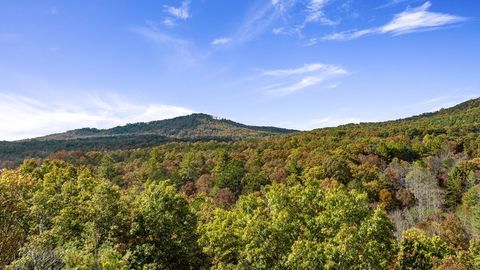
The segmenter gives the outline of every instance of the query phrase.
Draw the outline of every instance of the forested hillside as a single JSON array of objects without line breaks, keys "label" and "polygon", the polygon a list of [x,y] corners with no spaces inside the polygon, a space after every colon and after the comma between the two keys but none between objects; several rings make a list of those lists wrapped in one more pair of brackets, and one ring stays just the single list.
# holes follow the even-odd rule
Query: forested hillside
[{"label": "forested hillside", "polygon": [[[354,124],[293,134],[243,140],[175,141],[165,142],[157,146],[109,151],[58,151],[41,160],[28,159],[17,169],[1,170],[0,178],[0,268],[13,269],[480,269],[480,99],[475,99],[448,109],[400,120],[377,123]],[[261,129],[270,134],[277,130]]]},{"label": "forested hillside", "polygon": [[26,158],[43,158],[57,151],[99,151],[140,148],[156,146],[171,141],[231,141],[252,139],[281,134],[290,134],[297,131],[273,127],[250,126],[223,119],[217,119],[209,115],[196,113],[191,115],[178,117],[170,119],[145,123],[136,123],[103,130],[91,128],[84,128],[27,140],[8,142],[0,142],[0,167],[12,167],[18,165]]}]

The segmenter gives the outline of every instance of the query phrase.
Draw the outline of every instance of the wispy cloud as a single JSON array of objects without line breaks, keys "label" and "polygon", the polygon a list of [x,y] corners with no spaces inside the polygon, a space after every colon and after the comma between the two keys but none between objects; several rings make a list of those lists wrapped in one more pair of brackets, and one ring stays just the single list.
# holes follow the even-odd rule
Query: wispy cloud
[{"label": "wispy cloud", "polygon": [[241,42],[245,42],[250,40],[256,36],[263,33],[268,29],[269,29],[273,22],[280,18],[285,11],[288,7],[287,2],[291,2],[284,0],[272,0],[272,3],[258,3],[253,6],[248,13],[235,34],[235,40]]},{"label": "wispy cloud", "polygon": [[[436,97],[415,103],[400,108],[400,110],[413,109],[421,113],[426,112],[431,112],[436,111],[442,108],[447,108],[468,100],[479,97],[478,94],[448,94],[442,96]],[[452,92],[458,93],[457,88]]]},{"label": "wispy cloud", "polygon": [[224,45],[229,43],[233,41],[232,40],[231,38],[227,38],[223,37],[225,38],[220,38],[214,39],[211,43],[211,45],[217,46],[218,45]]},{"label": "wispy cloud", "polygon": [[301,130],[311,130],[321,128],[330,127],[334,127],[346,124],[366,122],[358,118],[352,117],[347,117],[335,116],[331,115],[333,116],[328,116],[314,119],[301,123],[281,123],[281,126],[294,129]]},{"label": "wispy cloud", "polygon": [[115,95],[106,98],[102,98],[93,96],[88,98],[88,104],[76,104],[66,101],[60,104],[41,101],[14,94],[4,93],[0,93],[0,136],[0,140],[16,140],[40,136],[72,129],[85,127],[106,128],[129,123],[159,120],[193,113],[193,110],[181,107],[163,104],[135,104]]},{"label": "wispy cloud", "polygon": [[290,69],[267,70],[262,72],[260,76],[269,78],[270,84],[264,88],[269,94],[281,96],[291,94],[300,90],[317,85],[319,85],[336,77],[348,75],[348,71],[339,66],[317,63],[307,64],[301,67]]},{"label": "wispy cloud", "polygon": [[339,23],[339,21],[328,18],[325,11],[326,6],[332,2],[331,0],[279,0],[277,1],[272,1],[272,3],[278,10],[282,12],[281,23],[277,27],[273,28],[272,32],[277,35],[283,34],[282,35],[303,37],[303,30],[310,24],[330,25],[335,25]]},{"label": "wispy cloud", "polygon": [[185,20],[191,17],[191,15],[189,11],[191,1],[187,0],[186,0],[182,2],[181,6],[177,7],[170,6],[166,5],[164,5],[166,12],[167,12],[171,15],[179,19]]},{"label": "wispy cloud", "polygon": [[431,2],[425,2],[422,6],[415,8],[410,8],[400,13],[395,15],[393,19],[388,23],[380,27],[371,28],[360,30],[342,32],[330,34],[319,39],[313,39],[310,41],[310,45],[314,44],[320,40],[350,40],[373,34],[384,34],[401,35],[414,32],[435,30],[446,26],[456,24],[465,21],[466,18],[450,14],[427,11],[432,6]]},{"label": "wispy cloud", "polygon": [[387,8],[392,7],[401,4],[407,3],[422,2],[422,0],[387,0],[386,3],[376,8],[379,9]]},{"label": "wispy cloud", "polygon": [[314,22],[315,23],[320,23],[326,25],[333,25],[337,23],[333,21],[325,16],[324,9],[325,5],[330,1],[326,0],[310,0],[308,6],[307,4],[306,12],[307,10],[307,15],[305,19],[305,24]]},{"label": "wispy cloud", "polygon": [[168,17],[166,18],[165,18],[160,22],[164,25],[168,27],[172,27],[176,25],[177,25],[177,24],[174,19]]},{"label": "wispy cloud", "polygon": [[328,0],[272,0],[270,1],[257,1],[246,15],[236,32],[231,35],[233,42],[246,42],[266,32],[269,32],[278,35],[296,36],[303,37],[302,31],[308,24],[315,23],[325,25],[333,25],[338,23],[326,17],[324,7],[332,1]]}]

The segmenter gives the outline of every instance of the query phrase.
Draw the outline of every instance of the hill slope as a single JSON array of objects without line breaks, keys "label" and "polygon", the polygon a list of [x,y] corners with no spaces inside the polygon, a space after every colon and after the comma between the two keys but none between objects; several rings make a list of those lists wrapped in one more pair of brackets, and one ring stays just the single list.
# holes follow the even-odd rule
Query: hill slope
[{"label": "hill slope", "polygon": [[[10,142],[0,142],[0,163],[7,161],[12,161],[17,164],[22,160],[29,157],[45,157],[52,153],[59,151],[73,151],[112,150],[150,147],[174,141],[180,142],[213,140],[220,141],[235,141],[249,139],[258,139],[274,135],[295,133],[297,131],[272,127],[249,126],[224,119],[217,119],[207,114],[194,114],[175,118],[145,123],[136,123],[104,130],[87,128],[70,131],[29,140]],[[420,139],[426,135],[435,135],[444,134],[449,137],[461,134],[474,134],[480,132],[480,97],[462,103],[450,108],[392,121],[352,124],[297,133],[302,139],[317,141],[321,138],[336,137],[338,141],[351,140],[362,140],[376,137],[383,138],[400,135]]]},{"label": "hill slope", "polygon": [[233,141],[249,139],[255,139],[274,135],[289,134],[297,131],[273,127],[250,126],[223,119],[218,119],[206,114],[192,114],[171,119],[142,123],[137,123],[106,129],[84,128],[27,140],[8,142],[0,142],[0,167],[4,162],[17,164],[27,157],[46,157],[50,154],[59,151],[72,151],[76,150],[83,151],[128,149],[154,146],[173,141],[206,141],[210,140],[223,141]]},{"label": "hill slope", "polygon": [[295,130],[291,130],[273,127],[268,127],[250,126],[234,122],[234,121],[223,119],[218,119],[206,114],[193,114],[191,115],[178,117],[171,119],[156,121],[145,123],[135,123],[103,130],[90,128],[79,129],[70,131],[64,133],[54,134],[36,139],[41,141],[52,140],[67,140],[105,137],[128,136],[139,136],[150,135],[163,136],[168,138],[183,139],[195,139],[208,137],[211,138],[220,138],[237,140],[240,139],[264,137],[269,135],[286,134],[295,132]]},{"label": "hill slope", "polygon": [[349,124],[333,128],[318,129],[311,132],[314,134],[326,134],[340,131],[345,132],[351,136],[363,137],[374,136],[385,137],[402,134],[411,137],[416,137],[423,136],[428,134],[433,135],[444,134],[453,135],[461,133],[475,133],[480,131],[480,98],[472,99],[449,108],[443,108],[437,111],[423,114],[402,119],[380,122]]}]

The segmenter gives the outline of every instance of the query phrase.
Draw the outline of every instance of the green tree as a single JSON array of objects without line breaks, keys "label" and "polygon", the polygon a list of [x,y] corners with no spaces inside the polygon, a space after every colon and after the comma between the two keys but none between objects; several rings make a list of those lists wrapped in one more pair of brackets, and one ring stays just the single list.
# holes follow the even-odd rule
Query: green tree
[{"label": "green tree", "polygon": [[289,187],[278,184],[273,185],[259,195],[253,194],[242,196],[231,211],[216,209],[213,214],[205,213],[210,218],[205,218],[198,228],[201,235],[200,241],[206,253],[211,256],[214,268],[277,269],[342,269],[346,267],[352,269],[385,269],[394,254],[396,244],[393,235],[394,226],[382,210],[373,211],[368,208],[366,196],[355,191],[349,192],[338,188],[322,190],[319,181],[309,181],[304,185],[299,184]]},{"label": "green tree", "polygon": [[149,156],[147,163],[147,168],[146,172],[147,174],[147,178],[150,179],[156,180],[164,178],[166,173],[164,167],[163,169],[162,163],[164,158],[162,153],[156,148],[155,148],[150,151]]},{"label": "green tree", "polygon": [[396,268],[403,270],[428,270],[433,268],[436,260],[441,260],[452,252],[451,251],[446,243],[438,236],[428,237],[424,231],[415,228],[407,230],[403,233],[399,251],[397,258]]},{"label": "green tree", "polygon": [[196,221],[196,217],[190,210],[187,201],[181,196],[176,193],[176,187],[165,181],[148,184],[145,190],[136,199],[135,205],[134,222],[132,223],[130,232],[132,241],[131,246],[131,250],[130,267],[137,269],[197,269],[204,265],[205,258],[197,244]]},{"label": "green tree", "polygon": [[204,163],[204,159],[201,153],[192,151],[185,154],[180,165],[179,172],[180,177],[184,181],[186,181],[191,180],[189,181],[195,180],[200,176]]},{"label": "green tree", "polygon": [[113,159],[110,155],[106,154],[107,155],[104,155],[100,161],[97,171],[99,177],[100,177],[113,181],[117,174],[114,164],[115,164]]},{"label": "green tree", "polygon": [[0,171],[0,268],[3,268],[16,258],[20,249],[27,239],[29,231],[29,224],[30,220],[28,202],[34,191],[35,187],[35,181],[29,175],[13,171],[5,171]]},{"label": "green tree", "polygon": [[450,209],[454,209],[461,201],[466,177],[462,171],[458,168],[455,168],[449,173],[446,185],[445,201],[446,207]]},{"label": "green tree", "polygon": [[352,179],[352,175],[349,164],[348,159],[343,155],[336,154],[336,155],[331,156],[327,159],[323,165],[323,178],[333,178],[346,185]]},{"label": "green tree", "polygon": [[245,170],[243,162],[241,160],[233,159],[228,161],[224,168],[219,172],[217,174],[215,181],[215,186],[221,189],[226,188],[230,189],[233,193],[238,194],[241,188],[241,184],[242,178],[245,174]]}]

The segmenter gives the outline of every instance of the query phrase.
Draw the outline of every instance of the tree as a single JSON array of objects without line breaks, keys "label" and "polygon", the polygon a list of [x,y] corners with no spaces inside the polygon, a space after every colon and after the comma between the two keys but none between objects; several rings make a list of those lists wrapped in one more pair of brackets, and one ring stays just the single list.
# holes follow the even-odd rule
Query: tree
[{"label": "tree", "polygon": [[197,269],[204,265],[205,259],[200,248],[197,244],[196,221],[196,217],[190,210],[187,201],[181,196],[176,193],[176,188],[168,182],[164,181],[160,182],[148,184],[143,192],[136,198],[135,205],[134,219],[130,230],[132,242],[130,247],[132,254],[130,260],[130,267],[136,269],[140,268],[155,269]]},{"label": "tree", "polygon": [[242,177],[244,176],[245,170],[243,162],[234,158],[233,160],[228,161],[226,165],[223,170],[219,171],[217,176],[215,180],[215,186],[221,189],[226,188],[230,189],[233,193],[238,194],[240,190]]},{"label": "tree", "polygon": [[184,181],[197,179],[201,173],[202,167],[204,163],[204,159],[201,153],[192,151],[185,154],[180,165],[179,172],[180,177]]},{"label": "tree", "polygon": [[388,209],[387,210],[392,207],[393,200],[391,192],[387,189],[383,188],[385,189],[380,190],[379,197],[380,206],[384,209]]},{"label": "tree", "polygon": [[460,219],[454,213],[448,213],[440,225],[440,232],[439,236],[448,244],[451,249],[456,250],[467,250],[469,246],[469,236]]},{"label": "tree", "polygon": [[416,201],[415,197],[412,192],[408,189],[399,189],[396,194],[396,198],[400,203],[402,208],[409,208],[414,206]]},{"label": "tree", "polygon": [[463,209],[466,214],[466,219],[470,225],[474,232],[474,233],[478,235],[480,231],[480,185],[476,185],[468,190],[462,197],[463,205]]},{"label": "tree", "polygon": [[16,258],[20,249],[27,239],[29,231],[29,223],[30,219],[28,205],[28,201],[31,197],[35,189],[35,181],[29,175],[13,171],[5,171],[0,171],[0,268],[3,268]]},{"label": "tree", "polygon": [[[66,163],[57,161],[48,161],[30,173],[36,176],[37,184],[30,197],[25,199],[24,204],[28,206],[30,236],[22,248],[18,257],[12,265],[18,269],[56,269],[61,267],[68,269],[73,266],[86,269],[99,269],[102,264],[102,254],[106,249],[106,245],[117,242],[125,233],[128,224],[125,220],[128,216],[126,209],[126,203],[122,201],[119,187],[105,179],[96,177],[87,169],[77,169]],[[118,252],[111,245],[110,252]],[[20,183],[19,179],[15,179]]]},{"label": "tree", "polygon": [[166,173],[164,167],[163,169],[162,163],[164,158],[162,154],[158,149],[155,148],[150,151],[148,160],[147,165],[147,176],[149,179],[156,180],[164,178]]},{"label": "tree", "polygon": [[436,260],[441,260],[452,252],[451,251],[446,243],[438,236],[428,237],[424,231],[415,228],[407,230],[403,233],[399,251],[397,258],[396,268],[400,270],[419,270],[426,269],[424,270],[432,269]]},{"label": "tree", "polygon": [[446,207],[450,209],[454,209],[461,201],[466,176],[464,174],[459,168],[455,168],[449,173],[446,185],[445,201]]},{"label": "tree", "polygon": [[268,179],[262,173],[257,171],[247,173],[243,178],[242,181],[242,194],[248,194],[256,191],[260,191],[262,187],[268,184]]},{"label": "tree", "polygon": [[195,181],[195,187],[197,191],[198,194],[207,194],[209,193],[211,188],[213,185],[214,179],[211,175],[207,174],[205,174],[201,176]]},{"label": "tree", "polygon": [[219,190],[218,190],[214,197],[214,201],[218,206],[223,207],[227,209],[230,209],[232,205],[234,205],[236,200],[236,196],[227,188],[223,188]]},{"label": "tree", "polygon": [[98,167],[97,172],[99,176],[100,177],[113,181],[117,174],[114,164],[114,162],[113,158],[109,155],[104,155],[101,160]]},{"label": "tree", "polygon": [[416,200],[416,206],[409,209],[410,213],[414,214],[414,218],[416,222],[424,221],[434,214],[440,212],[444,202],[444,191],[439,187],[438,182],[434,175],[421,163],[417,162],[406,176],[405,185],[413,194]]},{"label": "tree", "polygon": [[346,185],[352,178],[352,174],[349,166],[348,159],[343,155],[338,154],[331,156],[327,159],[323,165],[323,178],[333,178]]},{"label": "tree", "polygon": [[394,227],[383,210],[372,211],[368,207],[366,196],[355,191],[348,192],[340,188],[322,190],[320,181],[309,179],[305,185],[299,184],[289,187],[276,183],[260,194],[251,194],[241,197],[231,211],[217,209],[207,218],[201,218],[204,222],[198,227],[201,234],[200,242],[205,253],[212,257],[213,267],[231,269],[240,268],[265,269],[342,269],[346,267],[352,269],[384,269],[390,262],[395,250]]}]

